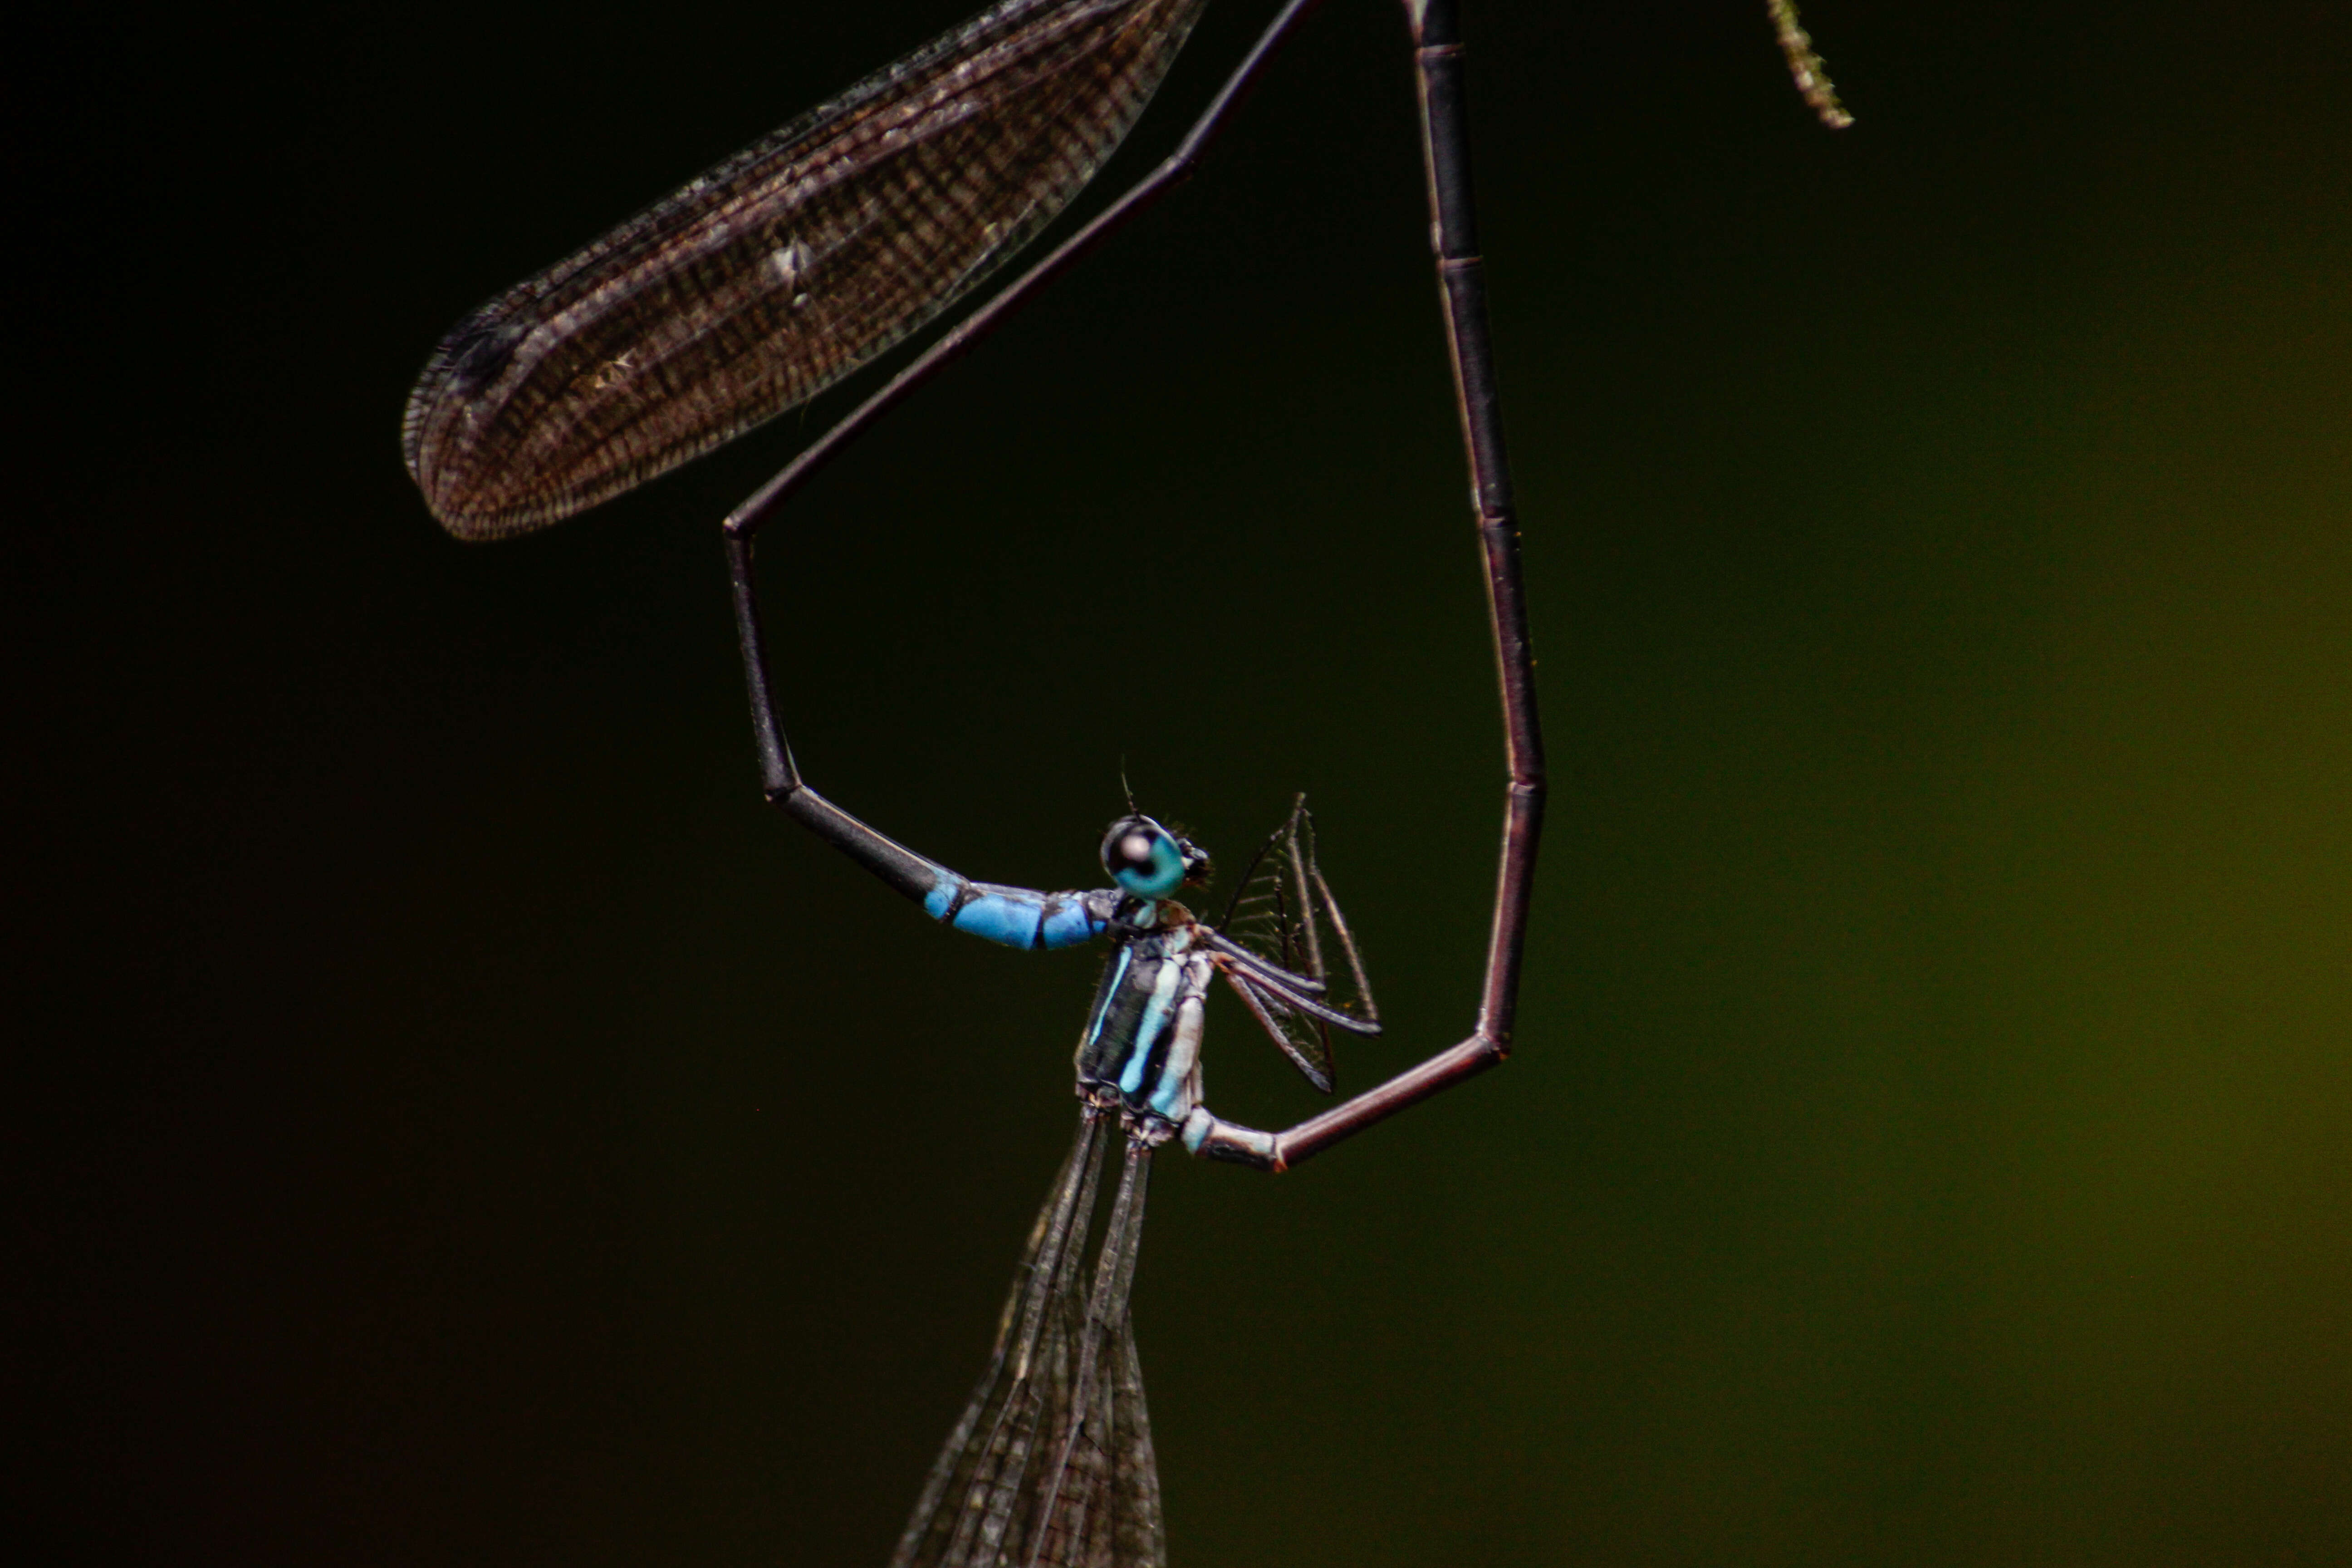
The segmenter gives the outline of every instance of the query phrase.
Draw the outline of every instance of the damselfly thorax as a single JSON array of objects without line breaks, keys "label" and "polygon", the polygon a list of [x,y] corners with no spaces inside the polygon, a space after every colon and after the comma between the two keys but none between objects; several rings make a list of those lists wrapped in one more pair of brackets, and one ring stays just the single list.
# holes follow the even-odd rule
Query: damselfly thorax
[{"label": "damselfly thorax", "polygon": [[[1076,1053],[1080,1130],[1030,1238],[990,1363],[931,1474],[893,1560],[894,1568],[1164,1568],[1166,1551],[1150,1434],[1128,1310],[1153,1150],[1176,1137],[1192,1152],[1277,1173],[1502,1061],[1510,1050],[1546,788],[1528,611],[1471,188],[1460,0],[1406,0],[1434,260],[1499,686],[1506,784],[1498,871],[1484,978],[1471,1033],[1449,1047],[1297,1125],[1272,1132],[1220,1120],[1205,1108],[1200,1058],[1207,994],[1219,975],[1316,1089],[1333,1090],[1332,1034],[1379,1032],[1355,944],[1314,860],[1311,829],[1300,806],[1251,861],[1222,918],[1203,921],[1171,898],[1206,879],[1206,856],[1129,807],[1102,847],[1116,888],[1051,893],[971,879],[901,845],[808,787],[786,742],[764,650],[754,537],[817,469],[1104,239],[1197,170],[1212,139],[1318,0],[1283,0],[1255,43],[1169,156],[845,414],[725,521],[724,540],[764,794],[770,801],[950,928],[1033,951],[1108,939],[1113,946]],[[432,510],[454,535],[486,540],[540,528],[621,493],[812,397],[938,317],[1045,230],[1116,149],[1168,70],[1206,0],[999,0],[979,15],[785,126],[457,325],[419,378],[403,424],[405,461]],[[1845,122],[1789,0],[1764,0],[1801,90],[1827,122]],[[1123,1164],[1090,1268],[1086,1250],[1114,1117],[1126,1134]]]},{"label": "damselfly thorax", "polygon": [[1176,1133],[1202,1097],[1201,1058],[1206,997],[1216,967],[1191,912],[1171,900],[1142,904],[1129,915],[1135,924],[1108,960],[1076,1054],[1076,1092],[1093,1109],[1118,1112],[1129,1137],[1154,1147]]}]

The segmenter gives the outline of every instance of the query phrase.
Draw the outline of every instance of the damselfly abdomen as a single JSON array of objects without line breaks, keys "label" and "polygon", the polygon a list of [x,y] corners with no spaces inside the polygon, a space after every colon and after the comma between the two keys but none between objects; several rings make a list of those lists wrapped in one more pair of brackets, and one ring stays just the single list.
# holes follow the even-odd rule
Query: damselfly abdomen
[{"label": "damselfly abdomen", "polygon": [[[1205,1106],[1199,1047],[1205,995],[1220,975],[1317,1088],[1333,1088],[1331,1034],[1378,1031],[1354,943],[1314,861],[1310,824],[1296,805],[1217,921],[1200,921],[1173,897],[1204,870],[1195,849],[1130,808],[1104,842],[1114,889],[1056,895],[971,881],[900,846],[806,786],[784,739],[761,641],[753,539],[790,495],[843,447],[1157,197],[1185,179],[1269,58],[1319,0],[1287,0],[1171,154],[1041,259],[938,338],[727,518],[723,532],[766,796],[945,924],[1019,948],[1055,948],[1103,937],[1113,949],[1078,1047],[1079,1134],[1034,1228],[986,1373],[933,1471],[895,1558],[900,1568],[1160,1564],[1166,1559],[1156,1470],[1128,1309],[1152,1151],[1174,1140],[1194,1152],[1277,1172],[1505,1058],[1510,1047],[1546,785],[1529,635],[1471,190],[1458,0],[1407,0],[1436,268],[1499,678],[1506,776],[1502,840],[1484,983],[1468,1037],[1301,1125],[1274,1133],[1223,1121]],[[624,491],[813,396],[940,315],[1045,228],[1115,150],[1167,71],[1206,0],[1005,0],[724,163],[557,266],[487,304],[447,334],[414,391],[403,428],[406,462],[437,518],[456,535],[484,540],[539,528]],[[1799,87],[1826,122],[1845,122],[1788,0],[1765,0]],[[1087,1241],[1113,1133],[1125,1140],[1120,1176],[1089,1268]],[[1336,975],[1322,945],[1327,922],[1346,964]]]},{"label": "damselfly abdomen", "polygon": [[[893,1558],[893,1568],[993,1568],[993,1564],[1159,1564],[1166,1560],[1156,1462],[1129,1308],[1153,1152],[1173,1139],[1197,1148],[1217,1123],[1203,1105],[1202,1043],[1206,995],[1221,976],[1300,1069],[1327,1092],[1332,1084],[1331,1031],[1371,1035],[1380,1028],[1353,941],[1315,860],[1311,823],[1301,802],[1245,869],[1222,919],[1199,920],[1173,895],[1205,879],[1208,858],[1182,837],[1134,813],[1111,825],[1102,854],[1116,888],[1058,895],[962,884],[944,918],[1018,940],[1085,931],[1114,944],[1076,1050],[1078,1136],[1045,1201],[1013,1282],[990,1361],[935,1466]],[[1098,1187],[1114,1131],[1125,1140],[1120,1173],[1090,1270],[1085,1260]],[[1338,982],[1323,963],[1327,938],[1346,958]]]}]

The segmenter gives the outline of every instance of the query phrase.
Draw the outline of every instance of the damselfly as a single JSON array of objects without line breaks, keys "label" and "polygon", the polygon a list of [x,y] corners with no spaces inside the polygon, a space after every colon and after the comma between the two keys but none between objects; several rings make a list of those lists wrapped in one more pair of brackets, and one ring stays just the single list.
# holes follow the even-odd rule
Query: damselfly
[{"label": "damselfly", "polygon": [[[1472,1034],[1416,1067],[1293,1128],[1273,1133],[1222,1121],[1204,1106],[1199,1050],[1206,994],[1220,974],[1318,1089],[1332,1089],[1331,1034],[1378,1032],[1357,948],[1315,860],[1312,824],[1298,804],[1244,873],[1222,919],[1198,920],[1173,895],[1205,878],[1207,856],[1130,806],[1103,841],[1112,889],[1055,894],[972,881],[900,846],[807,787],[783,736],[763,650],[752,549],[757,531],[820,466],[1098,242],[1195,170],[1204,148],[1317,0],[1287,0],[1170,156],[828,429],[726,520],[723,533],[767,798],[950,927],[1016,947],[1054,949],[1104,936],[1113,949],[1076,1051],[1080,1131],[1033,1231],[987,1371],[932,1472],[893,1562],[907,1568],[1164,1563],[1157,1475],[1128,1308],[1152,1150],[1175,1138],[1194,1152],[1277,1172],[1504,1058],[1511,1037],[1545,788],[1518,548],[1473,216],[1458,0],[1407,0],[1436,262],[1498,665],[1507,780],[1499,869],[1482,993]],[[537,529],[620,493],[806,400],[932,321],[1047,227],[1118,147],[1166,73],[1206,0],[1005,0],[720,164],[563,262],[481,308],[444,339],[413,394],[403,429],[407,464],[439,521],[459,537],[486,540]],[[1824,121],[1845,123],[1789,0],[1766,0],[1796,82]],[[1113,1125],[1125,1136],[1120,1173],[1088,1275],[1086,1248]]]}]

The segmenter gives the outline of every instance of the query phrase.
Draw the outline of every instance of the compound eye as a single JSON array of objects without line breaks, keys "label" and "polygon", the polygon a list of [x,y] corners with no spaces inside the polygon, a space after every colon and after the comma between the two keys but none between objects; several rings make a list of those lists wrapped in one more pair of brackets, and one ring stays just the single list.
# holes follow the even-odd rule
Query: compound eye
[{"label": "compound eye", "polygon": [[1159,825],[1147,817],[1132,816],[1114,823],[1102,846],[1103,866],[1123,890],[1140,899],[1158,900],[1171,895],[1182,884],[1186,868],[1185,860],[1173,837]]}]

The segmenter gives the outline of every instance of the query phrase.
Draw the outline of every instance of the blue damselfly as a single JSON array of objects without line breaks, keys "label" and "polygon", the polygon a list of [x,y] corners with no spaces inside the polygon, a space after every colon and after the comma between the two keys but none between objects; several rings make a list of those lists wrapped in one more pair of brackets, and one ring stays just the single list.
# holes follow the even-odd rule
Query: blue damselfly
[{"label": "blue damselfly", "polygon": [[[1185,179],[1276,49],[1320,1],[1286,0],[1171,155],[824,432],[725,521],[724,533],[763,786],[771,801],[950,927],[1019,948],[1058,948],[1103,938],[1112,949],[1076,1051],[1079,1131],[1032,1233],[986,1373],[934,1468],[893,1562],[907,1568],[1164,1563],[1156,1465],[1128,1309],[1152,1151],[1174,1139],[1194,1152],[1276,1173],[1505,1058],[1510,1046],[1545,788],[1526,605],[1472,205],[1458,0],[1407,0],[1435,257],[1497,659],[1507,780],[1497,883],[1480,1004],[1471,1035],[1402,1074],[1289,1130],[1267,1132],[1221,1120],[1203,1105],[1199,1050],[1206,994],[1220,975],[1317,1089],[1333,1089],[1331,1034],[1379,1031],[1358,950],[1316,862],[1312,824],[1300,802],[1248,865],[1222,918],[1199,920],[1174,895],[1205,880],[1207,856],[1130,806],[1103,841],[1111,888],[1055,894],[973,881],[898,844],[807,786],[783,735],[762,643],[752,542],[787,498],[846,444],[1151,202]],[[407,464],[438,520],[461,538],[492,539],[541,527],[630,489],[808,399],[934,320],[1036,237],[1095,174],[1137,121],[1206,0],[1005,0],[776,132],[466,320],[443,341],[413,394],[403,429]],[[1767,4],[1798,86],[1825,121],[1844,121],[1788,0]],[[1090,1268],[1087,1245],[1114,1128],[1126,1151]]]}]

